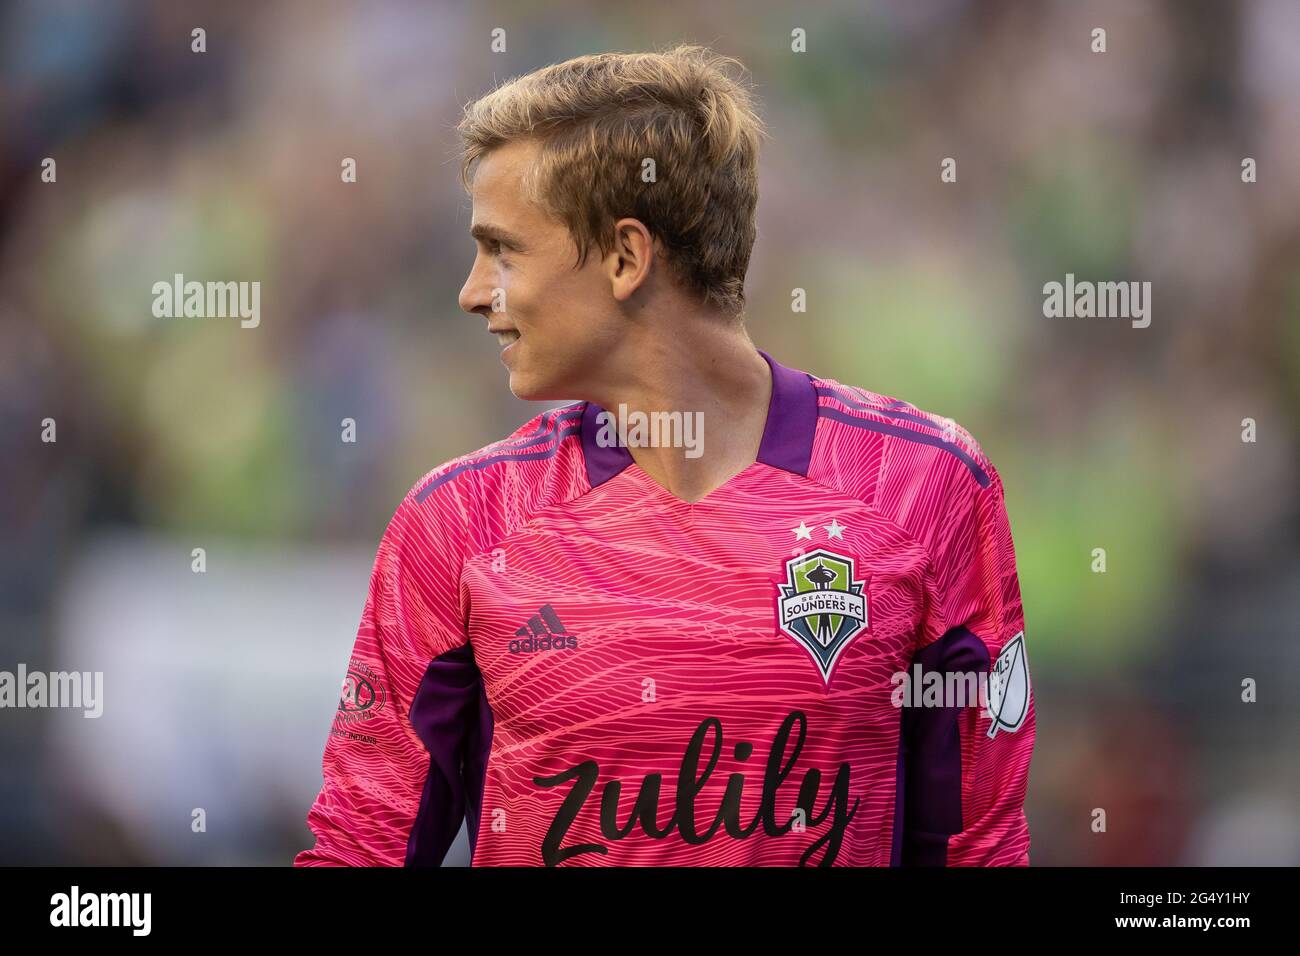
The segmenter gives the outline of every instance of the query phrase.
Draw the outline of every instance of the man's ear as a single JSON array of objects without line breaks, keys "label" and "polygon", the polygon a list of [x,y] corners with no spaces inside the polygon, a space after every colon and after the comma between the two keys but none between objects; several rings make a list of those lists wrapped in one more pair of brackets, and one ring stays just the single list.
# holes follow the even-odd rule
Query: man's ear
[{"label": "man's ear", "polygon": [[614,228],[614,245],[606,259],[606,269],[615,300],[626,301],[645,283],[652,269],[658,243],[641,220],[628,217],[616,222]]}]

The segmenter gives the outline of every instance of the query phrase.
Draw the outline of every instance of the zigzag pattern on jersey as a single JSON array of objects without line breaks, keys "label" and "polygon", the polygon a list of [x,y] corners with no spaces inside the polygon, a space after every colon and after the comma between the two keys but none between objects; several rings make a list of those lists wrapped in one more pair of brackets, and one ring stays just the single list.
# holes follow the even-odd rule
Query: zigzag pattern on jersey
[{"label": "zigzag pattern on jersey", "polygon": [[966,465],[981,487],[987,487],[990,481],[991,464],[971,434],[957,422],[924,411],[909,403],[831,380],[813,378],[819,400],[818,415],[856,427],[936,447],[954,455]]},{"label": "zigzag pattern on jersey", "polygon": [[[540,417],[542,421],[535,430],[520,437],[507,437],[488,447],[490,449],[526,447],[540,441],[541,437],[552,432],[557,424],[562,427],[581,421],[585,406],[585,402],[576,402],[542,413]],[[519,431],[526,431],[527,423]]]},{"label": "zigzag pattern on jersey", "polygon": [[564,439],[579,433],[585,403],[578,402],[542,413],[525,423],[509,436],[468,454],[452,459],[430,472],[416,485],[415,500],[421,503],[437,488],[467,472],[478,471],[498,463],[510,461],[541,461],[555,456],[559,451]]},{"label": "zigzag pattern on jersey", "polygon": [[[1005,640],[1024,629],[1024,619],[1001,481],[996,469],[967,430],[900,400],[814,377],[819,399],[819,418],[831,427],[820,428],[809,478],[856,496],[911,534],[932,556],[945,627],[966,624],[984,643],[991,659],[1001,652]],[[1019,736],[986,738],[987,717],[972,709],[961,714],[962,823],[965,828],[1001,806],[1023,805],[1024,783],[1011,790],[1005,781],[1025,778],[1035,726],[1033,703]],[[949,864],[1026,864],[1029,832],[1022,812],[1008,815],[999,830],[956,835],[947,847]],[[1013,746],[1011,755],[997,766],[997,775],[975,776],[977,755],[996,746]],[[945,425],[957,440],[942,440]]]},{"label": "zigzag pattern on jersey", "polygon": [[[507,657],[480,657],[495,694],[494,754],[484,806],[499,808],[509,822],[509,835],[493,834],[485,816],[475,859],[478,865],[535,865],[565,788],[541,787],[533,779],[561,773],[581,759],[600,767],[600,785],[622,781],[616,817],[623,826],[647,774],[659,774],[665,785],[655,820],[667,826],[686,743],[704,717],[718,718],[726,744],[725,769],[716,770],[698,806],[700,832],[716,812],[730,771],[747,776],[743,806],[749,818],[758,804],[767,751],[788,712],[805,713],[808,734],[780,801],[783,812],[793,799],[804,773],[815,767],[823,777],[816,806],[824,811],[834,776],[843,761],[852,766],[852,799],[862,798],[837,860],[864,866],[889,862],[898,712],[870,713],[862,702],[876,689],[889,686],[891,654],[883,652],[873,666],[839,671],[829,694],[796,644],[776,634],[773,579],[790,556],[790,529],[809,516],[809,484],[801,475],[761,466],[747,470],[689,517],[641,471],[633,471],[560,509],[552,509],[528,529],[528,544],[510,555],[513,579],[545,583],[570,631],[580,636],[581,654],[533,658],[520,666]],[[779,840],[718,838],[696,845],[649,839],[639,826],[615,843],[596,829],[603,789],[597,789],[565,840],[566,847],[591,841],[608,845],[611,854],[583,853],[563,865],[792,865],[827,825],[809,825],[809,833]],[[477,640],[485,647],[502,646],[519,620],[482,606]],[[891,554],[902,535],[890,526],[849,522],[861,536],[859,547]],[[818,488],[812,507],[832,509],[844,519],[854,503]],[[876,594],[871,618],[881,628],[899,612],[883,594]],[[732,747],[742,739],[754,745],[753,757],[745,764],[734,762]],[[612,606],[620,612],[584,622],[577,608]],[[899,625],[880,637],[891,645],[910,639]],[[740,568],[758,569],[745,586],[730,586]],[[641,696],[646,676],[653,676],[658,695],[651,701]]]},{"label": "zigzag pattern on jersey", "polygon": [[[953,600],[952,612],[977,590],[965,578],[965,569],[954,556],[970,555],[981,526],[998,513],[1003,498],[997,471],[972,437],[960,442],[942,438],[940,421],[903,402],[849,388],[835,381],[813,379],[818,388],[820,421],[809,478],[863,501],[912,536],[931,555],[939,585]],[[970,435],[959,426],[948,434]],[[961,583],[953,592],[948,591],[959,579]],[[897,415],[922,419],[915,422]]]},{"label": "zigzag pattern on jersey", "polygon": [[504,539],[533,520],[543,509],[569,501],[589,490],[580,434],[586,403],[580,402],[545,411],[529,420],[505,438],[439,466],[417,482],[407,498],[425,513],[426,520],[444,520],[447,514],[463,515],[467,545],[464,558],[492,551]]}]

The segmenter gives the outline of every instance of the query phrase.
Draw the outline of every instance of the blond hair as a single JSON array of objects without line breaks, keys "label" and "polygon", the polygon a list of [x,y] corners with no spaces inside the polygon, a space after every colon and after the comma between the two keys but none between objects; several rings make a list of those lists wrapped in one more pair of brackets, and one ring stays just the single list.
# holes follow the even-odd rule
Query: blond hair
[{"label": "blond hair", "polygon": [[[745,83],[730,71],[744,71],[739,61],[698,46],[683,45],[662,53],[606,53],[579,57],[515,78],[467,105],[458,129],[464,141],[461,181],[471,189],[471,166],[491,150],[515,139],[535,138],[542,148],[534,178],[525,185],[528,198],[570,229],[583,263],[594,243],[606,255],[614,246],[614,223],[625,216],[639,219],[662,244],[667,262],[682,283],[722,310],[739,315],[744,305],[744,280],[756,234],[757,152],[764,129]],[[657,182],[643,182],[644,160],[653,159]]]}]

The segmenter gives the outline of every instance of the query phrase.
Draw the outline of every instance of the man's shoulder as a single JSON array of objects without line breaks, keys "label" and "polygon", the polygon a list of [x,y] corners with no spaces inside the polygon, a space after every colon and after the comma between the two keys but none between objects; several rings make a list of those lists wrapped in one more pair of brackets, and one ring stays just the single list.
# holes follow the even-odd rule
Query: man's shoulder
[{"label": "man's shoulder", "polygon": [[465,506],[470,501],[476,510],[494,506],[505,507],[509,502],[532,500],[536,506],[572,491],[580,463],[580,428],[586,402],[575,402],[543,411],[523,423],[509,435],[475,450],[445,461],[424,474],[407,492],[403,505],[428,508]]},{"label": "man's shoulder", "polygon": [[811,478],[865,503],[879,515],[899,526],[933,554],[944,550],[946,541],[979,514],[1002,508],[1002,482],[989,456],[969,430],[950,417],[934,413],[898,397],[813,376],[818,398],[819,427]]},{"label": "man's shoulder", "polygon": [[504,438],[439,464],[421,477],[401,499],[381,538],[380,557],[396,564],[406,562],[426,567],[454,568],[469,556],[489,550],[530,520],[541,509],[585,491],[578,431],[586,403],[574,403],[540,412]]},{"label": "man's shoulder", "polygon": [[811,377],[817,393],[819,419],[829,423],[822,447],[829,460],[843,465],[856,460],[859,468],[864,460],[874,463],[870,483],[878,486],[881,481],[902,479],[911,483],[921,477],[948,475],[957,483],[971,482],[978,487],[987,487],[997,474],[990,459],[969,430],[953,418],[923,409],[901,398],[815,375]]}]

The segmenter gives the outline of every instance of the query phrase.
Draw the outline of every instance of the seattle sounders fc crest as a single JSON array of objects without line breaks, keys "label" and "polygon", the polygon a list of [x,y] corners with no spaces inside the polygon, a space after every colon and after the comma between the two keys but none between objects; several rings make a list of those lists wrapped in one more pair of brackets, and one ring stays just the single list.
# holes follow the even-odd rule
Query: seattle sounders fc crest
[{"label": "seattle sounders fc crest", "polygon": [[868,627],[865,581],[855,579],[855,566],[852,558],[820,549],[788,559],[785,563],[786,582],[778,584],[777,614],[781,630],[806,648],[817,664],[824,681],[828,682],[836,661],[851,639]]}]

